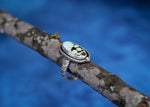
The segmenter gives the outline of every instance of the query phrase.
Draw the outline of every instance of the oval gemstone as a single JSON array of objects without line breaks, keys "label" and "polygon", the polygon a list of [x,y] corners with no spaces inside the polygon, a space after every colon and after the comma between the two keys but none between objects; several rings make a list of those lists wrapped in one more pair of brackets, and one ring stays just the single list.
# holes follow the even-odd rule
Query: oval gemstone
[{"label": "oval gemstone", "polygon": [[70,55],[72,57],[73,57],[77,58],[82,59],[86,58],[87,54],[85,49],[80,46],[79,45],[72,42],[67,41],[62,44],[64,45],[62,45],[65,52],[66,53]]}]

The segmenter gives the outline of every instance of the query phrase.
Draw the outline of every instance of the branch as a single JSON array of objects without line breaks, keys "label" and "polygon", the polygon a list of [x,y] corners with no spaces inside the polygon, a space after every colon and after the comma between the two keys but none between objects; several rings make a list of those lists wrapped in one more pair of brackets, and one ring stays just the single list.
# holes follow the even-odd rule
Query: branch
[{"label": "branch", "polygon": [[[99,93],[101,94],[112,102],[120,107],[150,107],[150,97],[140,92],[129,85],[119,78],[118,75],[112,73],[107,71],[93,62],[91,61],[92,62],[82,64],[78,64],[73,62],[71,62],[69,66],[68,71],[69,72],[77,77]],[[0,32],[8,35],[19,41],[29,47],[39,52],[43,56],[48,58],[60,66],[62,65],[64,59],[65,59],[59,52],[59,48],[62,43],[62,42],[59,37],[58,33],[56,33],[52,35],[45,32],[39,29],[34,26],[23,21],[7,13],[2,10],[0,10]]]}]

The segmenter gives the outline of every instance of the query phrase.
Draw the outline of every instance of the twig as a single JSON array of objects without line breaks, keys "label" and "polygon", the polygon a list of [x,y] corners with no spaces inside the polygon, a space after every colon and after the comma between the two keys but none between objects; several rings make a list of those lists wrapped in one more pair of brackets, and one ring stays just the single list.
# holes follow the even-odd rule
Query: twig
[{"label": "twig", "polygon": [[[68,70],[70,73],[74,75],[94,89],[112,102],[120,107],[150,107],[150,97],[140,92],[129,85],[122,80],[116,75],[112,73],[107,71],[91,61],[92,62],[81,64],[79,64],[71,62],[71,63]],[[44,56],[48,58],[60,66],[61,66],[64,59],[64,58],[59,52],[59,48],[62,43],[62,42],[59,38],[58,32],[52,35],[45,32],[39,29],[34,26],[23,21],[7,13],[2,10],[0,10],[0,32],[6,34],[10,36],[31,48],[37,51]]]}]

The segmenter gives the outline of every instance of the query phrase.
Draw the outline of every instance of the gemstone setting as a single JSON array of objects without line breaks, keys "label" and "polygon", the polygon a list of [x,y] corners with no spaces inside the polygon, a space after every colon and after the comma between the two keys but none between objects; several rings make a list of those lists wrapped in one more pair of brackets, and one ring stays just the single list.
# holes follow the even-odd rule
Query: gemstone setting
[{"label": "gemstone setting", "polygon": [[79,45],[75,43],[68,41],[67,41],[63,43],[60,48],[60,52],[67,58],[72,61],[80,63],[87,62],[91,61],[90,60],[90,56],[88,52],[89,51],[87,51]]}]

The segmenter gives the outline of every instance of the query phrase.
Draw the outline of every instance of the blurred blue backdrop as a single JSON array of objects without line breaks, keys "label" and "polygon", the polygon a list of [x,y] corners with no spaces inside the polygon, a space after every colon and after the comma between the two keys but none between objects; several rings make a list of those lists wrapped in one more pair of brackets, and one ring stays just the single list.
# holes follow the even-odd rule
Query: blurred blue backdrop
[{"label": "blurred blue backdrop", "polygon": [[[81,45],[91,53],[91,59],[96,63],[109,71],[119,75],[123,80],[144,93],[150,96],[150,72],[150,4],[149,0],[76,0],[72,1],[68,0],[18,0],[0,0],[0,8],[1,8],[19,18],[30,23],[47,32],[52,33],[58,32],[60,34],[60,38],[64,41],[69,40]],[[114,107],[116,106],[85,84],[79,80],[78,80],[72,82],[63,80],[60,74],[60,67],[31,49],[11,38],[6,35],[0,34],[0,107],[105,107]]]}]

